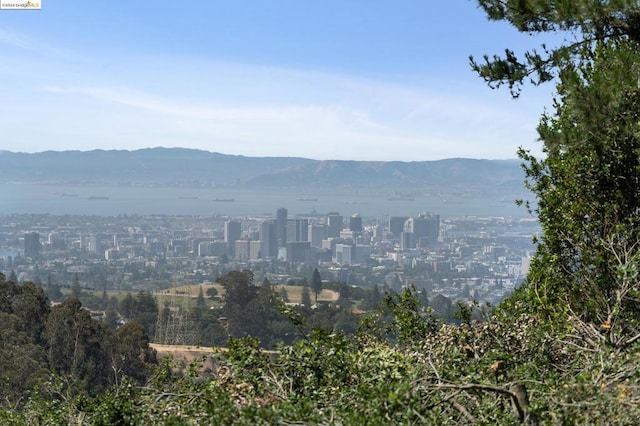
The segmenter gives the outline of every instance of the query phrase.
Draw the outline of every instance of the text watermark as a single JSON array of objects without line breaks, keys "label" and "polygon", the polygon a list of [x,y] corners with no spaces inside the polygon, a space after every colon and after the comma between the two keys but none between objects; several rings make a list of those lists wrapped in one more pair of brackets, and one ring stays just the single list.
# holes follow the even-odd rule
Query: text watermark
[{"label": "text watermark", "polygon": [[13,0],[0,0],[0,10],[41,10],[42,1],[40,0],[27,1]]}]

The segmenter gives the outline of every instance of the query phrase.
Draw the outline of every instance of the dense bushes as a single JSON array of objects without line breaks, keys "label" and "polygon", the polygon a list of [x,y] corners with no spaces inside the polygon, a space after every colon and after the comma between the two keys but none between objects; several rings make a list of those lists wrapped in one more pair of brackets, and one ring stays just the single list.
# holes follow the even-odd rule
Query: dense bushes
[{"label": "dense bushes", "polygon": [[[215,360],[215,370],[206,372],[197,362],[182,375],[177,376],[168,358],[142,387],[126,379],[94,398],[38,391],[19,409],[5,408],[0,417],[5,423],[166,424],[241,424],[308,423],[376,424],[451,423],[515,424],[600,423],[632,424],[640,416],[638,379],[639,357],[636,343],[620,350],[606,343],[606,331],[594,332],[587,324],[568,317],[555,323],[543,322],[516,297],[481,321],[474,321],[461,325],[441,325],[419,308],[411,288],[401,295],[389,296],[385,307],[368,317],[354,337],[318,328],[293,345],[282,345],[277,352],[264,352],[255,338],[230,339],[227,350],[212,350],[209,356]],[[290,309],[287,313],[295,324],[302,320]],[[62,384],[48,383],[44,388],[65,388]]]}]

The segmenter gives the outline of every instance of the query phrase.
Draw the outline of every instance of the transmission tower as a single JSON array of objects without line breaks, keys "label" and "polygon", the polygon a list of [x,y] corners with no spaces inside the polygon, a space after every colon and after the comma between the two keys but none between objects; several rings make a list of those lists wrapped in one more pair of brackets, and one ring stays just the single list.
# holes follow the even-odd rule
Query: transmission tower
[{"label": "transmission tower", "polygon": [[155,341],[160,344],[171,345],[196,345],[198,334],[196,330],[196,325],[191,312],[192,307],[190,289],[190,285],[187,286],[188,293],[186,295],[178,293],[177,279],[174,277],[172,288],[169,299],[165,301],[163,309],[159,312],[157,323]]}]

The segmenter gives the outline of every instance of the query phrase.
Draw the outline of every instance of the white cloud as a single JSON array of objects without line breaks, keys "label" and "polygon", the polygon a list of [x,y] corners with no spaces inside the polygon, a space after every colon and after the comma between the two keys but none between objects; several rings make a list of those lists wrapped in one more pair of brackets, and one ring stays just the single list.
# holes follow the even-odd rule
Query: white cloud
[{"label": "white cloud", "polygon": [[[451,157],[513,158],[519,145],[534,144],[539,100],[516,102],[486,90],[466,90],[465,84],[446,86],[441,81],[405,84],[313,71],[191,60],[187,58],[138,58],[105,56],[99,60],[85,57],[82,61],[44,59],[36,71],[16,61],[3,64],[3,72],[35,83],[29,93],[9,87],[5,90],[21,101],[0,108],[0,126],[11,136],[5,149],[35,151],[51,149],[136,148],[162,145],[191,147],[234,154],[269,156],[300,156],[323,159],[428,160]],[[28,121],[16,121],[14,117],[39,117],[37,129]],[[0,42],[22,44],[0,31]]]}]

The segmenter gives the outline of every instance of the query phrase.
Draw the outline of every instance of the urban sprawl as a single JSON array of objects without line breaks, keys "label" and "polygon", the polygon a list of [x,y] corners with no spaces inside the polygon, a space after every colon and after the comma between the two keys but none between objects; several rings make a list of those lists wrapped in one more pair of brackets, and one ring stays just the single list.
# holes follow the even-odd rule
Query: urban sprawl
[{"label": "urban sprawl", "polygon": [[525,277],[534,246],[531,238],[539,231],[538,221],[530,218],[490,217],[471,216],[444,218],[432,213],[369,219],[359,214],[344,216],[337,212],[290,216],[286,208],[279,208],[275,214],[250,217],[140,215],[98,216],[9,215],[2,217],[0,228],[0,270],[7,276],[14,274],[17,280],[68,287],[74,278],[86,289],[117,291],[159,291],[178,285],[195,285],[211,283],[231,270],[251,269],[258,284],[266,277],[273,284],[295,283],[310,277],[316,267],[323,279],[361,287],[397,290],[412,285],[430,297],[442,295],[450,299],[497,303],[513,290]]}]

